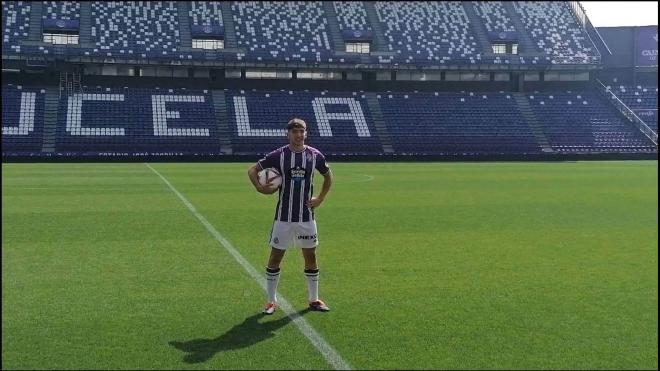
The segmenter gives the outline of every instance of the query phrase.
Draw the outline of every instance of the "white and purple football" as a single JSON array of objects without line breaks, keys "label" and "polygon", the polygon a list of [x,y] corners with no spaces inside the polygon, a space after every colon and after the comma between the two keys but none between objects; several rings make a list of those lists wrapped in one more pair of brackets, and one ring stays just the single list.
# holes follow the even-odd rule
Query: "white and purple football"
[{"label": "white and purple football", "polygon": [[281,186],[282,180],[281,176],[278,170],[274,168],[268,168],[261,170],[258,174],[259,183],[262,185],[266,185],[268,183],[272,183],[275,187],[279,188]]}]

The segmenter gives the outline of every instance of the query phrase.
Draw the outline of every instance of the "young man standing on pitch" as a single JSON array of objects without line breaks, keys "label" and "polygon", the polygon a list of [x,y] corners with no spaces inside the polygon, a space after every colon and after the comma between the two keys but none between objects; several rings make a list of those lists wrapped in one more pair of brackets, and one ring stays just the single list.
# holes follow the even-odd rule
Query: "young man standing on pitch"
[{"label": "young man standing on pitch", "polygon": [[[304,144],[307,135],[306,124],[302,119],[294,118],[287,123],[287,135],[289,144],[273,151],[248,169],[248,176],[258,192],[265,194],[275,193],[278,189],[270,184],[261,185],[258,180],[258,172],[263,169],[276,168],[282,176],[282,183],[279,189],[279,197],[269,243],[271,247],[270,255],[266,271],[268,301],[263,311],[266,314],[273,314],[277,307],[276,291],[280,273],[280,264],[285,252],[291,245],[301,247],[305,263],[304,272],[307,278],[310,310],[326,312],[330,310],[328,306],[318,298],[318,287],[319,271],[316,258],[316,248],[318,244],[317,227],[314,215],[314,209],[322,204],[332,184],[332,175],[324,156],[320,151]],[[322,189],[318,197],[313,197],[313,186],[314,170],[318,170],[324,178]]]}]

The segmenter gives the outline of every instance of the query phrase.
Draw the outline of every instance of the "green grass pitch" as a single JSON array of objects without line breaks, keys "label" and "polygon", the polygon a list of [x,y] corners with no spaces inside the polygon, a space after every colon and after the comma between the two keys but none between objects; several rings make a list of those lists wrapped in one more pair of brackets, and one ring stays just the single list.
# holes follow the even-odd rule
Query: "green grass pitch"
[{"label": "green grass pitch", "polygon": [[[546,163],[332,163],[336,184],[317,213],[319,228],[320,294],[333,311],[300,314],[354,369],[658,369],[658,165],[657,161]],[[259,316],[266,294],[155,173],[144,164],[2,164],[2,369],[323,369],[331,366],[281,310],[271,317]],[[256,193],[245,175],[249,164],[153,163],[154,167],[261,273],[268,255],[267,241],[277,198]],[[300,251],[289,251],[283,261],[279,292],[301,312],[306,306],[306,288]]]}]

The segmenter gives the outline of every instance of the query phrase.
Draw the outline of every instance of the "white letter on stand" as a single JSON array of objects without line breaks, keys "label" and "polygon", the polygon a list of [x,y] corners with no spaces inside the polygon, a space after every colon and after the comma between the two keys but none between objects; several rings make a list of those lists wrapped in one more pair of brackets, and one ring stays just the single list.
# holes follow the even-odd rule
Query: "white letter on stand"
[{"label": "white letter on stand", "polygon": [[168,111],[166,108],[166,102],[191,102],[204,103],[204,96],[187,96],[165,95],[153,95],[152,99],[154,136],[209,136],[209,128],[167,128],[167,118],[180,118],[180,114],[179,111]]},{"label": "white letter on stand", "polygon": [[[312,103],[319,129],[320,136],[332,136],[332,133],[330,125],[330,120],[349,120],[354,122],[358,137],[370,137],[370,132],[366,122],[366,120],[359,102],[353,98],[344,98],[318,97],[313,100]],[[351,109],[349,113],[327,113],[325,107],[326,104],[340,104],[347,105]]]},{"label": "white letter on stand", "polygon": [[96,128],[82,127],[82,105],[84,100],[107,101],[124,101],[124,94],[91,94],[85,93],[83,94],[74,94],[68,98],[68,102],[66,128],[66,131],[75,136],[125,136],[125,128]]},{"label": "white letter on stand", "polygon": [[238,133],[239,136],[261,136],[259,137],[277,136],[281,137],[286,135],[286,129],[251,129],[250,124],[246,101],[246,97],[240,97],[233,97]]},{"label": "white letter on stand", "polygon": [[25,136],[34,130],[35,113],[36,97],[36,93],[32,92],[21,92],[21,99],[19,115],[19,126],[2,126],[2,135],[21,135]]}]

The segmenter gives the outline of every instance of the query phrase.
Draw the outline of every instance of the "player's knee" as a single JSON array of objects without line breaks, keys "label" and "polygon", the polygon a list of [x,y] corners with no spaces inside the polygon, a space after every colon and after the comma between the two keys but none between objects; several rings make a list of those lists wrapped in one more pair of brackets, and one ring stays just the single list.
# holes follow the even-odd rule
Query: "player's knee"
[{"label": "player's knee", "polygon": [[317,268],[317,264],[316,255],[314,251],[308,251],[304,253],[305,267],[305,269],[315,269]]},{"label": "player's knee", "polygon": [[283,254],[275,253],[273,255],[272,253],[269,259],[268,266],[270,268],[278,268],[282,260],[283,256]]}]

